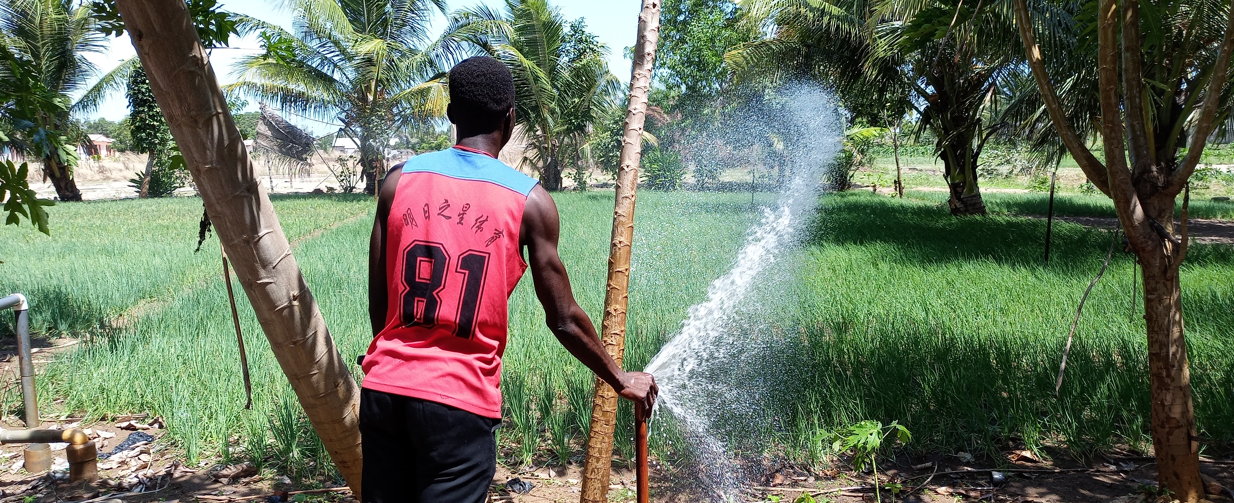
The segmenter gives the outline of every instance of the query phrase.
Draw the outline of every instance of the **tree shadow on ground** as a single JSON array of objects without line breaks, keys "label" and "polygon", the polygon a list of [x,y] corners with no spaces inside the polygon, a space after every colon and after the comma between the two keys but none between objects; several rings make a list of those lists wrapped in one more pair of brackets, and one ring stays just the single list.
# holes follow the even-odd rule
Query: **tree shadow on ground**
[{"label": "tree shadow on ground", "polygon": [[[812,246],[885,244],[893,247],[899,259],[927,265],[966,261],[985,260],[1012,266],[1039,267],[1044,266],[1044,245],[1046,224],[1044,220],[1005,216],[965,217],[952,217],[945,206],[901,201],[890,198],[861,193],[840,193],[825,198],[816,216],[806,229],[806,243]],[[1090,266],[1093,260],[1101,261],[1109,250],[1112,238],[1109,230],[1090,229],[1079,225],[1056,221],[1053,226],[1049,267]]]}]

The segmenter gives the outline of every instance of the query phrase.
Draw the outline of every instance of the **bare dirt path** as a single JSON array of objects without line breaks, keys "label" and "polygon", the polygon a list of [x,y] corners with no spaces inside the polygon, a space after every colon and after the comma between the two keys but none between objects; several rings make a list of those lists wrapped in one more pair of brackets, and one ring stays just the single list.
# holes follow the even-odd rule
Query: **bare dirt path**
[{"label": "bare dirt path", "polygon": [[[1193,242],[1203,244],[1221,244],[1234,245],[1234,221],[1207,219],[1188,219],[1188,233]],[[1090,217],[1056,216],[1055,219],[1078,224],[1093,228],[1112,229],[1119,225],[1118,219],[1111,217]],[[1044,219],[1046,216],[1031,215],[1030,218]],[[1177,221],[1174,228],[1178,229]]]}]

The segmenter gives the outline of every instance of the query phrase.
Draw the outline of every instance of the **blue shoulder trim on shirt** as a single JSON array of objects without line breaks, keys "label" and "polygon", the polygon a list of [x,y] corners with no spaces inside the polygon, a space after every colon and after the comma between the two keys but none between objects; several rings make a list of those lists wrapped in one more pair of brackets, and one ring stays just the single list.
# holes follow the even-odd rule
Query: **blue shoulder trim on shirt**
[{"label": "blue shoulder trim on shirt", "polygon": [[506,165],[500,161],[484,155],[449,148],[444,150],[414,156],[403,165],[402,173],[410,173],[417,172],[438,174],[458,179],[492,183],[526,196],[534,189],[538,181]]}]

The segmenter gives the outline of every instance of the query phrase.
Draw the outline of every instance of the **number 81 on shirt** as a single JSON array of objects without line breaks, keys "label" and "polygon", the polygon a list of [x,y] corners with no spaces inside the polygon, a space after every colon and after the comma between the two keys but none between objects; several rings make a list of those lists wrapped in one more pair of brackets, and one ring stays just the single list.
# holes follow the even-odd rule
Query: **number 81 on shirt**
[{"label": "number 81 on shirt", "polygon": [[[489,256],[487,252],[476,250],[468,250],[460,255],[452,271],[450,255],[441,243],[415,241],[404,252],[404,284],[406,288],[401,301],[400,319],[405,327],[422,326],[431,328],[442,322],[453,321],[456,326],[455,336],[470,339],[474,330],[484,284]],[[447,287],[447,281],[457,281],[460,288],[458,308],[452,320],[440,318],[441,295]]]}]

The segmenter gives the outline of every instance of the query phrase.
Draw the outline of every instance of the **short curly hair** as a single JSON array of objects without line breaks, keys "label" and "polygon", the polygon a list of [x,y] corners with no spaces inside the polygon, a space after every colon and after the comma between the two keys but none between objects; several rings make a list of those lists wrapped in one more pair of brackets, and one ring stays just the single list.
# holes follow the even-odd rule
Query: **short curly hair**
[{"label": "short curly hair", "polygon": [[515,93],[512,75],[506,66],[494,58],[480,56],[469,58],[455,65],[449,72],[448,78],[452,120],[462,126],[466,126],[482,131],[493,131],[500,127],[503,119],[515,103]]}]

